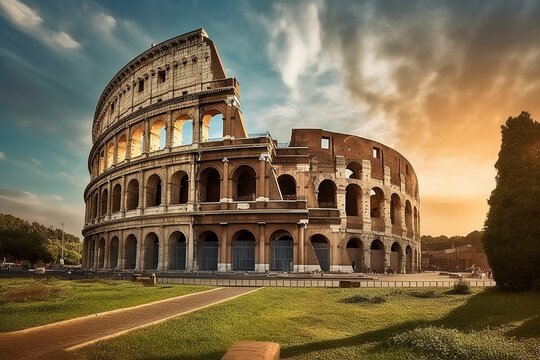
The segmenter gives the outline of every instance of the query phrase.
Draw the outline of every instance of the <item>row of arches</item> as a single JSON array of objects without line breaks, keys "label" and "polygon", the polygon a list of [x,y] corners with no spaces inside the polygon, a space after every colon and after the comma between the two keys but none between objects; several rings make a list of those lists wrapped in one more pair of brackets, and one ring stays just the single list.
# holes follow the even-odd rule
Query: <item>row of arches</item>
[{"label": "row of arches", "polygon": [[[190,144],[194,142],[194,122],[191,116],[187,114],[183,114],[172,120],[164,120],[162,116],[155,119],[137,124],[118,135],[101,148],[92,163],[92,173],[95,177],[116,164],[122,162],[127,159],[135,158],[145,153],[149,153],[159,151],[166,148],[182,146]],[[213,109],[208,111],[202,116],[201,127],[200,141],[204,142],[219,139],[223,136],[223,115],[217,110]],[[144,133],[148,133],[146,137]]]},{"label": "row of arches", "polygon": [[[148,233],[141,244],[133,233],[128,235],[122,245],[117,236],[112,237],[108,245],[104,239],[85,241],[84,262],[85,267],[102,269],[145,270],[185,270],[189,267],[187,254],[188,250],[186,237],[181,231],[174,231],[164,245],[155,232]],[[357,238],[351,238],[346,242],[345,251],[346,258],[342,260],[356,272],[365,272],[369,269],[374,272],[382,272],[386,269],[398,273],[405,272],[409,273],[417,270],[418,252],[406,244],[404,253],[402,246],[397,242],[391,243],[389,255],[383,242],[377,238],[368,244],[369,251],[365,251],[363,242]],[[230,260],[233,271],[256,271],[256,261],[265,262],[258,258],[256,249],[262,245],[249,230],[239,230],[231,238]],[[273,271],[294,271],[294,241],[292,235],[284,230],[278,230],[272,235],[269,242],[269,269]],[[218,235],[212,231],[204,231],[198,238],[194,253],[200,271],[217,271],[220,260],[224,261]],[[331,265],[330,242],[324,235],[314,234],[309,239],[309,244],[313,250],[318,265],[322,271],[330,271]],[[368,261],[364,256],[370,256]]]}]

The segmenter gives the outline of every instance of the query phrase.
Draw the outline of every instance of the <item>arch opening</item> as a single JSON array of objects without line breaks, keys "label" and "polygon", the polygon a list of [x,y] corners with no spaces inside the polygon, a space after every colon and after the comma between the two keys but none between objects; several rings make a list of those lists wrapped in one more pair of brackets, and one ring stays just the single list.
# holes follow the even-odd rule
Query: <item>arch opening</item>
[{"label": "arch opening", "polygon": [[356,238],[352,238],[347,242],[346,247],[346,251],[348,258],[350,264],[354,272],[361,272],[363,268],[364,264],[364,253],[362,241]]},{"label": "arch opening", "polygon": [[126,210],[132,210],[138,208],[139,204],[139,183],[136,179],[132,179],[128,184],[127,192],[126,197],[127,195],[126,204]]},{"label": "arch opening", "polygon": [[188,202],[189,192],[189,179],[187,173],[183,171],[177,171],[171,176],[170,187],[170,204],[184,204]]},{"label": "arch opening", "polygon": [[371,243],[370,248],[370,265],[373,272],[378,273],[384,273],[384,245],[378,238]]},{"label": "arch opening", "polygon": [[102,192],[100,200],[101,203],[100,215],[103,216],[107,215],[108,211],[108,198],[109,198],[107,189],[104,189]]},{"label": "arch opening", "polygon": [[242,230],[237,232],[233,238],[232,247],[232,251],[233,271],[255,271],[255,236],[250,232],[246,230]]},{"label": "arch opening", "polygon": [[318,192],[317,196],[318,206],[320,208],[337,208],[336,201],[336,186],[333,181],[326,179],[321,182],[318,188]]},{"label": "arch opening", "polygon": [[122,134],[119,138],[117,145],[117,162],[119,163],[125,160],[126,158],[127,143],[125,134]]},{"label": "arch opening", "polygon": [[109,249],[109,269],[113,269],[117,268],[118,264],[119,246],[119,241],[118,237],[114,236],[111,240],[110,242]]},{"label": "arch opening", "polygon": [[413,254],[412,249],[410,245],[407,245],[406,250],[405,264],[405,268],[407,273],[413,273]]},{"label": "arch opening", "polygon": [[218,171],[213,168],[207,168],[201,173],[200,182],[200,188],[201,202],[220,202],[220,175]]},{"label": "arch opening", "polygon": [[361,179],[362,167],[359,163],[355,162],[351,162],[347,165],[346,169],[345,174],[347,178],[352,179]]},{"label": "arch opening", "polygon": [[106,160],[107,168],[111,168],[113,164],[114,160],[114,145],[112,142],[108,144],[107,149],[107,156]]},{"label": "arch opening", "polygon": [[148,270],[155,270],[158,268],[159,260],[159,245],[160,247],[158,235],[152,232],[147,234],[145,238],[143,247],[144,251],[143,264],[143,269]]},{"label": "arch opening", "polygon": [[243,165],[238,168],[235,171],[232,178],[235,192],[233,194],[233,199],[237,201],[254,201],[256,194],[256,174],[254,170],[251,166]]},{"label": "arch opening", "polygon": [[217,141],[222,139],[224,135],[224,124],[223,115],[219,111],[215,110],[210,110],[203,116],[202,121],[202,129],[201,140],[202,142],[213,141]]},{"label": "arch opening", "polygon": [[174,121],[173,130],[173,146],[175,147],[179,146],[186,145],[193,143],[193,120],[186,114],[182,114],[178,119]]},{"label": "arch opening", "polygon": [[135,236],[131,234],[126,238],[126,239],[124,247],[125,259],[124,269],[135,269],[136,265],[137,249],[137,240]]},{"label": "arch opening", "polygon": [[293,259],[293,239],[290,233],[284,231],[275,234],[270,242],[270,252],[271,257],[270,270],[275,271],[293,271],[294,266]]},{"label": "arch opening", "polygon": [[373,218],[383,218],[384,214],[383,203],[384,205],[384,194],[381,188],[375,187],[370,192],[370,217]]},{"label": "arch opening", "polygon": [[290,175],[286,174],[278,176],[278,183],[282,196],[283,200],[297,200],[296,183],[295,178]]},{"label": "arch opening", "polygon": [[395,242],[394,242],[391,247],[390,262],[390,268],[393,272],[397,273],[401,273],[402,272],[401,268],[402,264],[402,249],[399,243]]},{"label": "arch opening", "polygon": [[329,244],[328,239],[324,236],[320,234],[315,235],[311,236],[310,241],[316,257],[318,261],[321,271],[330,271],[330,257]]},{"label": "arch opening", "polygon": [[143,152],[144,150],[143,145],[144,147],[144,130],[143,126],[137,126],[133,131],[131,137],[130,153],[132,158],[140,156]]},{"label": "arch opening", "polygon": [[101,238],[99,242],[98,249],[98,268],[103,269],[105,266],[105,239],[103,238]]},{"label": "arch opening", "polygon": [[391,197],[390,206],[390,216],[391,224],[393,225],[400,226],[401,224],[401,200],[399,196],[395,193],[393,193]]},{"label": "arch opening", "polygon": [[181,232],[176,231],[172,233],[169,238],[170,251],[170,255],[169,266],[170,270],[186,270],[186,239],[185,235]]},{"label": "arch opening", "polygon": [[112,199],[112,213],[115,213],[120,211],[121,205],[121,186],[120,184],[116,184],[113,188]]},{"label": "arch opening", "polygon": [[166,123],[162,120],[157,120],[152,123],[150,130],[150,142],[149,151],[151,152],[161,150],[165,148],[166,142]]},{"label": "arch opening", "polygon": [[358,185],[354,184],[349,184],[346,188],[346,195],[345,208],[347,216],[361,216],[361,189]]},{"label": "arch opening", "polygon": [[199,242],[200,249],[199,254],[199,269],[207,271],[214,271],[218,269],[218,246],[219,244],[217,235],[213,231],[208,231],[200,235]]},{"label": "arch opening", "polygon": [[158,206],[163,202],[161,201],[162,195],[162,182],[160,176],[155,173],[148,178],[146,188],[146,206],[149,207]]}]

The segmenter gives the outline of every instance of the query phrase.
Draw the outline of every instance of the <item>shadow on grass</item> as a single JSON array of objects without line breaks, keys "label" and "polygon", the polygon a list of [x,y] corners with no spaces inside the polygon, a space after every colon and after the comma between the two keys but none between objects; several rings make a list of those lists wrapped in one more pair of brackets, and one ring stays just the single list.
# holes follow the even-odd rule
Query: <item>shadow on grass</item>
[{"label": "shadow on grass", "polygon": [[514,336],[518,338],[532,338],[540,336],[540,316],[538,316],[538,308],[540,296],[528,293],[510,293],[490,288],[472,296],[464,304],[451,311],[443,318],[433,321],[409,321],[382,329],[339,339],[327,340],[286,347],[282,348],[282,356],[287,357],[297,356],[325,350],[356,346],[372,342],[375,348],[381,348],[386,347],[386,341],[390,338],[401,333],[420,327],[432,326],[456,329],[462,331],[477,331],[504,326],[516,322],[524,321],[524,323],[506,333],[507,336]]}]

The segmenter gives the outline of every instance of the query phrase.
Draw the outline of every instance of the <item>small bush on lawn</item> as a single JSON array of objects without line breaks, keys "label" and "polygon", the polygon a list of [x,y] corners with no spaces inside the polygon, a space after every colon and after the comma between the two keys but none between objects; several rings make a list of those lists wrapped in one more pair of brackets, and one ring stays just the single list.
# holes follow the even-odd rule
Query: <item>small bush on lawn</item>
[{"label": "small bush on lawn", "polygon": [[424,328],[418,328],[392,337],[389,341],[390,347],[404,347],[421,354],[432,360],[460,360],[464,359],[473,360],[529,360],[538,359],[538,351],[529,351],[519,343],[513,340],[491,333],[487,334],[483,333],[476,333],[466,334],[457,330],[433,327],[428,327]]},{"label": "small bush on lawn", "polygon": [[451,294],[470,294],[471,292],[470,286],[468,282],[460,280],[461,281],[456,282],[452,288],[449,292]]},{"label": "small bush on lawn", "polygon": [[416,290],[412,290],[408,292],[408,295],[419,298],[434,298],[441,297],[442,295],[437,289],[433,288],[427,288],[429,289]]},{"label": "small bush on lawn", "polygon": [[380,295],[375,296],[353,295],[353,296],[343,299],[342,302],[347,303],[357,303],[374,304],[383,303],[387,301],[387,299],[383,296],[378,296]]}]

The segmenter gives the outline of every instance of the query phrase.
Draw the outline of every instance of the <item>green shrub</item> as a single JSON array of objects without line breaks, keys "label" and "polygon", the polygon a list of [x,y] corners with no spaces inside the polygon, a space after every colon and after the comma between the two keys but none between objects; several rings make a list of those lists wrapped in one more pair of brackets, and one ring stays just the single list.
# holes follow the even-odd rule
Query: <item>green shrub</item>
[{"label": "green shrub", "polygon": [[416,290],[412,290],[407,293],[410,296],[420,298],[433,298],[442,297],[441,292],[434,288],[428,288],[426,289]]},{"label": "green shrub", "polygon": [[359,303],[374,304],[383,303],[387,301],[386,297],[379,295],[375,296],[353,295],[353,296],[343,299],[342,302],[347,303]]},{"label": "green shrub", "polygon": [[471,292],[470,286],[468,282],[461,280],[457,282],[456,282],[452,288],[449,292],[451,294],[470,294]]},{"label": "green shrub", "polygon": [[391,347],[401,348],[403,347],[434,360],[460,360],[464,359],[473,360],[529,360],[537,359],[539,354],[537,350],[528,350],[518,342],[492,333],[475,333],[467,334],[454,329],[431,327],[425,328],[418,328],[392,337],[388,342]]}]

